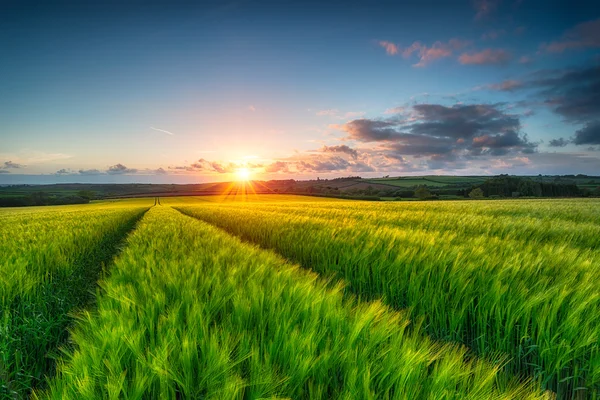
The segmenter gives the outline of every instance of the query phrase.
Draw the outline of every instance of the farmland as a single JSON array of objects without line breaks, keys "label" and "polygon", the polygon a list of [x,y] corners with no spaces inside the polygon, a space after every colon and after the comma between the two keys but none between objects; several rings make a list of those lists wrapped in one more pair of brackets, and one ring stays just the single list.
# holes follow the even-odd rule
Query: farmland
[{"label": "farmland", "polygon": [[600,399],[600,288],[600,201],[593,199],[374,203],[300,196],[296,195],[162,197],[160,207],[151,199],[104,201],[81,205],[0,210],[2,317],[0,395],[6,398],[23,397],[89,399],[107,398],[306,399]]}]

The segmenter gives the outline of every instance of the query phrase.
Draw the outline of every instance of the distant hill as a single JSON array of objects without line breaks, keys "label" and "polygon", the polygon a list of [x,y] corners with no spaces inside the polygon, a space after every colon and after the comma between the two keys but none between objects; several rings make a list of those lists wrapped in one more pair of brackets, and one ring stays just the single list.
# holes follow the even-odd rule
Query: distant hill
[{"label": "distant hill", "polygon": [[[303,194],[376,199],[383,198],[412,198],[417,188],[426,188],[433,197],[442,199],[461,198],[468,197],[469,191],[476,187],[482,187],[494,177],[488,176],[448,176],[424,175],[424,176],[365,178],[354,176],[342,178],[307,180],[280,180],[237,182],[226,182],[191,184],[63,184],[41,185],[11,185],[0,187],[0,206],[62,204],[81,203],[96,199],[118,198],[127,197],[231,195],[242,193],[270,194],[283,193]],[[600,177],[583,175],[539,176],[510,177],[532,184],[546,187],[553,186],[571,186],[571,191],[545,191],[551,193],[567,193],[573,195],[572,187],[579,188],[577,196],[596,195],[600,189]],[[495,178],[507,178],[507,174]]]}]

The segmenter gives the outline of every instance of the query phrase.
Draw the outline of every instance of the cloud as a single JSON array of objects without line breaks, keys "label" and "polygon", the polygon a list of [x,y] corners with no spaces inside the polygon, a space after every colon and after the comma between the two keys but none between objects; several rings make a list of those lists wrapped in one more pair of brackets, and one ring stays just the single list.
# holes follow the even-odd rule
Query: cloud
[{"label": "cloud", "polygon": [[570,69],[538,71],[521,80],[514,80],[486,86],[488,88],[498,90],[526,90],[533,91],[533,97],[537,103],[546,106],[569,122],[576,123],[586,123],[600,118],[600,66],[594,65]]},{"label": "cloud", "polygon": [[556,73],[550,73],[550,76],[531,81],[528,85],[541,90],[538,94],[553,111],[570,121],[577,122],[588,122],[592,119],[596,119],[600,118],[600,66],[595,66],[588,68],[583,68],[564,71]]},{"label": "cloud", "polygon": [[55,172],[56,175],[66,175],[71,174],[71,171],[63,168],[64,169],[61,169]]},{"label": "cloud", "polygon": [[447,42],[437,41],[430,46],[426,45],[419,41],[413,42],[410,46],[403,48],[398,45],[388,41],[380,41],[379,45],[385,48],[388,55],[397,55],[401,54],[403,58],[408,59],[414,55],[418,55],[419,61],[412,66],[416,67],[423,67],[436,60],[452,56],[454,51],[459,50],[470,45],[472,41],[465,41],[454,38]]},{"label": "cloud", "polygon": [[160,132],[162,132],[172,136],[175,134],[171,132],[166,130],[160,129],[158,128],[150,127],[150,129]]},{"label": "cloud", "polygon": [[10,173],[10,171],[4,169],[0,169],[0,174],[6,173]]},{"label": "cloud", "polygon": [[486,87],[494,90],[505,91],[512,91],[516,89],[520,88],[524,85],[521,81],[517,80],[511,80],[513,79],[509,80],[506,80],[500,83],[496,84],[487,85]]},{"label": "cloud", "polygon": [[370,165],[368,160],[358,160],[354,158],[349,159],[336,155],[320,155],[300,154],[285,160],[279,160],[267,165],[264,169],[265,173],[285,173],[289,174],[302,173],[321,173],[344,172],[372,172],[376,170],[374,166]]},{"label": "cloud", "polygon": [[549,141],[549,146],[552,147],[564,147],[568,145],[569,144],[569,140],[567,140],[561,137],[562,138],[557,139],[553,139]]},{"label": "cloud", "polygon": [[[582,67],[567,69],[538,71],[533,73],[521,80],[519,85],[513,86],[512,90],[526,90],[533,100],[523,100],[521,104],[533,104],[546,107],[556,114],[562,117],[564,121],[575,125],[584,126],[575,132],[575,136],[571,139],[571,143],[578,145],[596,144],[600,122],[600,65],[587,65]],[[489,89],[503,90],[503,83],[499,84],[488,85]],[[564,142],[556,141],[551,143],[560,144]]]},{"label": "cloud", "polygon": [[354,120],[342,125],[334,126],[340,128],[348,133],[350,139],[366,142],[383,141],[392,139],[398,137],[399,133],[394,129],[395,123],[386,121],[376,120],[362,118],[360,119]]},{"label": "cloud", "polygon": [[461,54],[459,58],[459,62],[464,65],[490,65],[505,64],[509,62],[512,58],[511,53],[503,49],[486,49],[479,52],[471,53],[465,53]]},{"label": "cloud", "polygon": [[479,20],[483,19],[493,13],[497,8],[499,0],[473,0],[473,6],[476,11],[475,20]]},{"label": "cloud", "polygon": [[81,169],[77,172],[81,175],[89,175],[87,176],[95,175],[99,175],[103,174],[103,172],[97,169]]},{"label": "cloud", "polygon": [[256,111],[256,107],[253,105],[249,105],[248,108],[249,111],[254,112]]},{"label": "cloud", "polygon": [[589,123],[583,128],[576,131],[574,136],[573,141],[576,145],[600,145],[600,121],[595,121]]},{"label": "cloud", "polygon": [[352,164],[349,161],[341,157],[337,156],[322,160],[300,161],[295,163],[296,167],[299,172],[327,172],[345,170]]},{"label": "cloud", "polygon": [[129,168],[128,168],[124,165],[120,163],[117,164],[109,167],[107,171],[106,172],[110,175],[112,175],[133,174],[137,172],[137,169]]},{"label": "cloud", "polygon": [[167,171],[161,167],[153,171],[155,173],[153,174],[160,175],[164,175],[168,174],[168,171]]},{"label": "cloud", "polygon": [[518,115],[509,114],[503,110],[501,104],[457,104],[453,106],[447,106],[436,104],[418,104],[411,107],[412,118],[404,120],[393,118],[385,120],[358,119],[335,127],[349,134],[346,139],[375,143],[384,156],[394,159],[402,159],[406,156],[426,157],[430,167],[453,162],[453,168],[461,167],[467,160],[485,156],[498,156],[535,153],[538,145],[529,141],[526,135],[521,133],[521,123]]},{"label": "cloud", "polygon": [[185,166],[181,166],[169,167],[169,169],[178,170],[182,170],[190,172],[199,171],[214,173],[230,173],[234,172],[239,168],[249,166],[255,166],[252,164],[241,164],[231,163],[231,162],[227,164],[215,161],[209,161],[202,158],[197,161],[189,165]]},{"label": "cloud", "polygon": [[404,107],[398,106],[400,107],[395,107],[387,109],[384,112],[384,114],[398,114],[402,113],[407,109]]},{"label": "cloud", "polygon": [[324,146],[320,149],[322,152],[329,153],[344,153],[349,155],[353,158],[355,159],[359,156],[358,155],[357,151],[353,149],[346,145],[338,145],[334,146]]},{"label": "cloud", "polygon": [[387,54],[390,55],[395,55],[399,53],[399,49],[397,45],[391,42],[387,41],[379,41],[379,45],[385,49]]},{"label": "cloud", "polygon": [[577,25],[573,28],[566,32],[560,40],[547,43],[543,43],[540,47],[540,52],[553,53],[561,53],[567,50],[593,48],[600,48],[600,19],[595,20],[589,21]]},{"label": "cloud", "polygon": [[268,173],[277,173],[281,172],[284,173],[288,173],[290,172],[289,167],[289,163],[287,162],[281,161],[277,161],[265,167],[265,172]]},{"label": "cloud", "polygon": [[4,163],[4,169],[20,169],[25,167],[25,165],[20,164],[12,162],[13,161],[7,161],[5,162]]}]

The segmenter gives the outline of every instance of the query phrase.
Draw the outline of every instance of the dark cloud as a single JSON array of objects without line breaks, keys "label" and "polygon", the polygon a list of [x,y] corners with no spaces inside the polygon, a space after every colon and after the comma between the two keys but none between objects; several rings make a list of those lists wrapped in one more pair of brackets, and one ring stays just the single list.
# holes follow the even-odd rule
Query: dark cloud
[{"label": "dark cloud", "polygon": [[[509,130],[498,134],[478,136],[473,139],[473,147],[475,148],[472,152],[472,154],[484,154],[486,152],[493,155],[503,155],[508,154],[511,150],[516,148],[525,154],[530,154],[536,151],[535,150],[537,145],[529,142],[526,136],[522,136],[513,130]],[[486,149],[488,150],[480,151],[482,149]]]},{"label": "dark cloud", "polygon": [[545,43],[540,47],[540,51],[554,53],[561,53],[566,50],[592,48],[600,48],[600,19],[597,19],[579,24],[572,29],[566,32],[560,40],[549,43]]},{"label": "dark cloud", "polygon": [[[503,83],[488,86],[488,88],[499,90],[526,90],[531,93],[532,99],[519,102],[523,105],[541,106],[546,107],[566,121],[575,125],[583,125],[584,127],[576,131],[574,137],[571,142],[578,145],[595,144],[598,136],[598,121],[600,121],[600,65],[587,65],[582,67],[569,69],[537,71],[510,88]],[[550,145],[555,147],[563,142],[557,141]]]},{"label": "dark cloud", "polygon": [[385,155],[397,159],[404,156],[427,157],[431,165],[438,167],[444,163],[452,162],[456,168],[460,167],[464,160],[475,157],[488,156],[501,156],[509,154],[530,154],[536,152],[537,144],[529,141],[526,135],[521,133],[520,116],[509,114],[505,111],[502,104],[458,104],[451,107],[437,104],[419,104],[413,106],[411,118],[407,121],[395,120],[373,120],[363,119],[352,121],[339,127],[348,133],[348,139],[379,143]]},{"label": "dark cloud", "polygon": [[358,156],[358,152],[355,150],[346,145],[337,145],[335,146],[324,146],[320,149],[322,152],[329,153],[344,153],[350,155],[352,158],[356,159]]},{"label": "dark cloud", "polygon": [[562,138],[557,139],[553,139],[549,141],[549,146],[552,147],[564,147],[568,145],[569,144],[569,140],[567,140],[561,137]]},{"label": "dark cloud", "polygon": [[487,85],[490,89],[507,91],[522,90],[526,89],[534,91],[533,95],[537,103],[547,106],[554,112],[560,115],[570,122],[577,123],[585,123],[600,118],[600,66],[594,65],[574,69],[538,71],[521,81],[510,80],[497,84]]},{"label": "dark cloud", "polygon": [[20,164],[12,162],[13,161],[8,161],[4,162],[4,169],[18,169],[23,168],[26,166],[24,165]]},{"label": "dark cloud", "polygon": [[137,169],[129,168],[128,168],[124,165],[120,163],[117,164],[109,167],[107,171],[106,172],[111,175],[132,174],[137,172]]},{"label": "dark cloud", "polygon": [[600,65],[591,67],[574,70],[562,71],[541,79],[531,81],[529,85],[540,89],[539,96],[543,97],[545,102],[553,111],[562,116],[567,120],[573,122],[588,122],[592,119],[596,119],[600,118]]},{"label": "dark cloud", "polygon": [[169,173],[164,169],[161,167],[153,171],[156,175],[165,175]]},{"label": "dark cloud", "polygon": [[366,142],[383,141],[399,138],[399,133],[394,129],[395,123],[391,122],[361,118],[361,119],[354,120],[342,125],[342,129],[348,132],[350,139]]},{"label": "dark cloud", "polygon": [[573,141],[576,145],[600,145],[600,121],[595,121],[589,123],[583,128],[576,131],[574,136]]},{"label": "dark cloud", "polygon": [[91,169],[83,170],[85,169],[81,169],[77,172],[82,175],[101,175],[102,173],[102,172],[96,169]]},{"label": "dark cloud", "polygon": [[10,171],[4,169],[0,169],[0,174],[6,173],[10,173]]},{"label": "dark cloud", "polygon": [[66,169],[61,169],[55,172],[56,175],[66,175],[71,173],[72,172]]}]

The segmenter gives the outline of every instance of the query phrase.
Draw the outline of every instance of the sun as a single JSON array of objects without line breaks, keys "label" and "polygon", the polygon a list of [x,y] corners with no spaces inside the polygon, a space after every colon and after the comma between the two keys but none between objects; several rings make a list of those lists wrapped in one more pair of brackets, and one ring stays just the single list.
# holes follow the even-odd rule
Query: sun
[{"label": "sun", "polygon": [[250,174],[251,176],[250,170],[247,168],[243,167],[238,169],[237,169],[236,173],[238,182],[239,181],[246,181],[250,179]]}]

